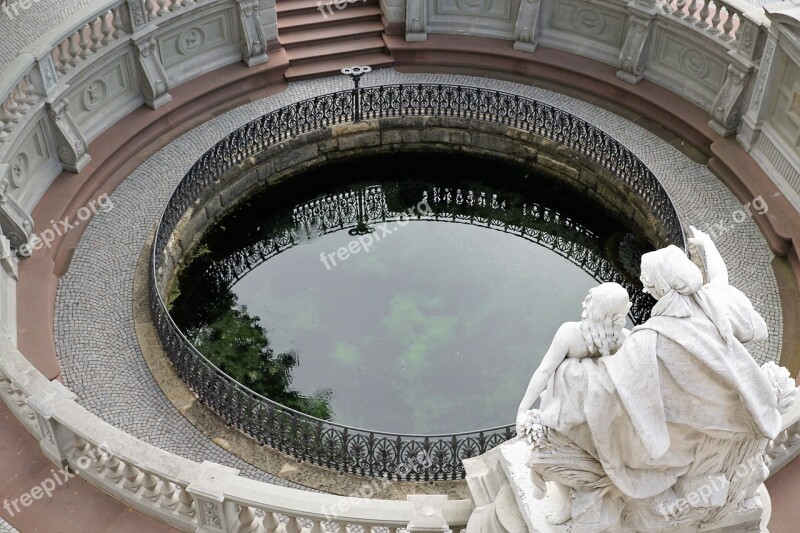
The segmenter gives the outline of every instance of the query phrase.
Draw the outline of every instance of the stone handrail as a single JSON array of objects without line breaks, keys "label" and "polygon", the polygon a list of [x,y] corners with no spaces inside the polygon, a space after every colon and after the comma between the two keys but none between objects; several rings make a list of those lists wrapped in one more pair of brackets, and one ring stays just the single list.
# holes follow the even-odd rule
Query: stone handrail
[{"label": "stone handrail", "polygon": [[[336,524],[338,533],[350,533],[356,525],[366,533],[384,530],[395,533],[432,509],[441,517],[441,528],[413,530],[420,532],[459,531],[465,527],[474,506],[469,500],[449,500],[444,496],[409,496],[409,501],[348,498],[281,487],[244,478],[234,469],[210,462],[199,463],[177,456],[145,443],[101,420],[78,403],[74,394],[58,382],[48,382],[7,339],[0,341],[0,396],[11,411],[40,443],[43,453],[57,465],[69,466],[80,476],[126,504],[154,518],[183,531],[235,532],[244,531],[263,533],[322,533],[326,522]],[[768,449],[772,474],[800,454],[800,401],[783,417],[783,430]]]},{"label": "stone handrail", "polygon": [[406,528],[424,512],[434,509],[441,515],[441,529],[415,529],[422,532],[457,530],[464,528],[474,506],[467,500],[448,501],[446,496],[410,496],[408,501],[349,498],[282,487],[244,478],[234,469],[210,462],[198,463],[172,454],[143,442],[103,421],[79,405],[74,394],[58,382],[48,382],[8,340],[0,340],[0,396],[9,408],[39,442],[44,454],[58,466],[68,466],[83,478],[121,501],[154,518],[183,531],[245,532],[316,533],[325,531],[323,523],[334,523],[341,533],[351,532],[355,526],[366,533],[383,529],[393,532]]},{"label": "stone handrail", "polygon": [[743,38],[743,32],[746,27],[746,21],[759,26],[768,24],[763,8],[742,0],[656,0],[663,12],[681,23],[725,44],[732,49],[737,48],[739,40]]},{"label": "stone handrail", "polygon": [[[123,31],[124,9],[128,0],[107,0],[99,4],[95,3],[77,12],[21,51],[18,57],[3,73],[3,83],[0,87],[0,153],[2,153],[2,144],[10,138],[13,132],[21,130],[24,125],[23,119],[30,110],[46,96],[51,95],[60,82],[59,77],[70,71],[84,70],[93,62],[94,57],[103,49],[114,46],[114,40],[118,39]],[[142,0],[129,0],[137,3]]]}]

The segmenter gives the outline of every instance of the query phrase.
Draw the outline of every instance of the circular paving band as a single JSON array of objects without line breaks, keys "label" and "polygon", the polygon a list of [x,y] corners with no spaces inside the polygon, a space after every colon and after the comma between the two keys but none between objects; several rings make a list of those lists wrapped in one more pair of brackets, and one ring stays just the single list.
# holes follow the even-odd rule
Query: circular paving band
[{"label": "circular paving band", "polygon": [[[116,426],[153,445],[194,460],[208,459],[241,469],[243,475],[285,485],[287,481],[252,467],[210,441],[179,414],[161,392],[148,370],[134,334],[132,286],[137,259],[154,224],[176,185],[208,148],[244,124],[275,109],[318,95],[350,88],[347,78],[337,77],[294,83],[284,92],[237,108],[200,126],[167,145],[136,170],[111,196],[115,209],[98,215],[88,228],[59,287],[56,322],[56,341],[66,385],[78,394],[84,406]],[[777,284],[771,266],[773,255],[751,217],[740,219],[741,205],[704,165],[694,163],[672,146],[620,116],[573,98],[529,86],[494,80],[457,76],[402,74],[389,70],[377,71],[363,80],[366,86],[397,83],[443,83],[472,86],[511,93],[551,105],[599,127],[623,144],[653,172],[670,196],[682,221],[706,230],[721,222],[728,230],[716,235],[716,242],[731,271],[731,283],[745,291],[770,326],[771,339],[750,348],[759,363],[780,358],[782,322]]]}]

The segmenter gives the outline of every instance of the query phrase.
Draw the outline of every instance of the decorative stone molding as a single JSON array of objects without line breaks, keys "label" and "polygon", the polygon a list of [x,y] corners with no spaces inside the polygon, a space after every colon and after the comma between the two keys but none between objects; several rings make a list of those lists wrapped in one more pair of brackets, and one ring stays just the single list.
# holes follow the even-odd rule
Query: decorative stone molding
[{"label": "decorative stone molding", "polygon": [[516,533],[527,529],[525,521],[520,513],[512,487],[500,463],[500,451],[498,447],[485,454],[463,461],[467,474],[466,479],[476,508],[471,515],[467,527],[467,533],[493,532],[498,533]]},{"label": "decorative stone molding", "polygon": [[65,433],[52,420],[53,408],[58,402],[66,400],[73,401],[78,397],[58,381],[51,381],[46,389],[28,398],[27,403],[35,413],[42,437],[40,444],[43,454],[53,462],[62,466],[67,466],[68,453],[72,447],[71,436]]},{"label": "decorative stone molding", "polygon": [[655,17],[656,9],[651,1],[648,6],[635,1],[628,5],[630,14],[626,36],[619,57],[619,64],[620,70],[616,72],[617,77],[632,84],[638,83],[644,76],[647,59],[646,53],[651,33],[651,23]]},{"label": "decorative stone molding", "polygon": [[410,41],[414,42],[427,40],[427,4],[426,0],[407,0],[406,11],[406,41]]},{"label": "decorative stone molding", "polygon": [[87,152],[87,142],[69,112],[69,101],[65,97],[57,101],[47,100],[46,105],[53,129],[57,145],[57,153],[64,169],[70,172],[78,173],[90,162],[90,157]]},{"label": "decorative stone molding", "polygon": [[37,89],[40,89],[42,93],[48,97],[52,97],[56,92],[58,85],[58,75],[51,55],[49,53],[36,61],[36,69],[35,71],[38,75],[39,81]]},{"label": "decorative stone molding", "polygon": [[170,102],[172,98],[168,91],[169,86],[167,76],[157,54],[157,41],[150,36],[134,42],[134,46],[141,76],[141,89],[145,104],[152,109],[156,109]]},{"label": "decorative stone molding", "polygon": [[514,31],[514,40],[513,49],[528,52],[534,52],[537,46],[537,40],[540,22],[541,0],[521,0],[520,3]]},{"label": "decorative stone molding", "polygon": [[443,495],[426,496],[424,495],[410,495],[406,498],[414,505],[415,515],[405,528],[408,533],[453,533],[442,513],[442,507],[449,498]]},{"label": "decorative stone molding", "polygon": [[11,249],[17,249],[21,246],[29,241],[32,235],[33,225],[33,220],[30,216],[17,202],[10,194],[11,183],[10,179],[10,166],[6,164],[0,164],[0,229],[8,240],[10,244]]},{"label": "decorative stone molding", "polygon": [[144,9],[144,2],[140,1],[130,1],[125,3],[127,3],[130,28],[132,33],[142,28],[148,24],[148,17]]},{"label": "decorative stone molding", "polygon": [[710,128],[723,136],[728,136],[736,133],[741,117],[741,102],[751,71],[745,71],[732,64],[727,68],[727,75],[724,84],[712,106],[712,120],[708,122]]},{"label": "decorative stone molding", "polygon": [[239,7],[239,15],[241,34],[241,45],[243,61],[250,67],[265,63],[269,60],[266,52],[268,41],[263,26],[259,12],[259,4],[258,0],[236,0]]},{"label": "decorative stone molding", "polygon": [[200,477],[187,486],[187,492],[192,495],[195,501],[195,508],[199,510],[198,517],[198,526],[197,533],[220,533],[235,530],[236,509],[233,503],[225,500],[224,489],[226,482],[239,474],[239,470],[216,464],[205,460],[201,465],[202,471]]}]

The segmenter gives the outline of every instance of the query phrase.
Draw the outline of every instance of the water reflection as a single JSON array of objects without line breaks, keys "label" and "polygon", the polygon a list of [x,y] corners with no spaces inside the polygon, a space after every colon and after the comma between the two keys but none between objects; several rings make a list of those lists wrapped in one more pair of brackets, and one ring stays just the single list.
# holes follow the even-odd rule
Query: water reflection
[{"label": "water reflection", "polygon": [[[599,281],[619,281],[629,286],[638,320],[651,306],[635,284],[638,272],[625,260],[648,249],[620,221],[587,202],[565,196],[564,191],[538,178],[534,189],[474,180],[490,170],[517,180],[519,170],[476,161],[422,160],[421,164],[400,171],[415,178],[360,185],[359,178],[391,173],[369,161],[347,172],[352,185],[320,185],[309,190],[266,191],[229,215],[206,238],[182,276],[173,314],[203,353],[243,384],[279,402],[315,416],[370,429],[412,433],[463,431],[507,423],[529,376],[545,352],[553,332],[563,321],[579,319],[582,298]],[[354,253],[354,242],[370,237],[372,246]],[[336,268],[326,268],[319,258],[332,255]],[[443,167],[460,174],[449,177]],[[330,175],[316,176],[330,183]],[[303,183],[318,182],[311,175]],[[349,251],[342,261],[340,250]]]}]

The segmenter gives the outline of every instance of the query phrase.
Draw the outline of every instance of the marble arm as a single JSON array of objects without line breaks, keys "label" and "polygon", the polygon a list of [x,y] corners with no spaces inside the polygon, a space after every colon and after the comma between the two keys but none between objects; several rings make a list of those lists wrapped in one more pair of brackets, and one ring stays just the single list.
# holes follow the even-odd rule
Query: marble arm
[{"label": "marble arm", "polygon": [[709,235],[690,225],[690,230],[692,234],[689,242],[695,244],[698,248],[703,250],[709,283],[721,285],[729,285],[728,271],[725,263],[715,244]]}]

